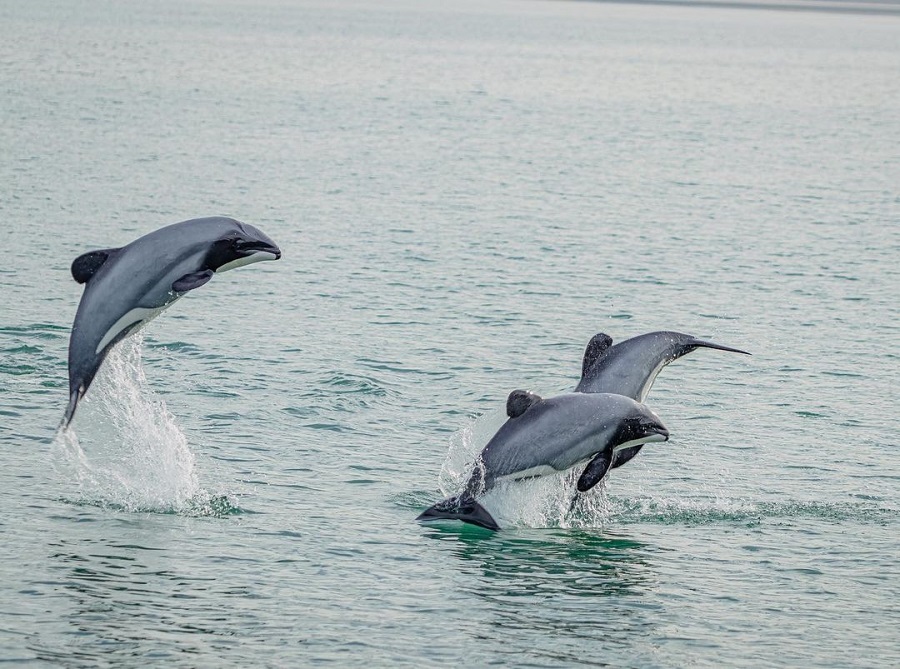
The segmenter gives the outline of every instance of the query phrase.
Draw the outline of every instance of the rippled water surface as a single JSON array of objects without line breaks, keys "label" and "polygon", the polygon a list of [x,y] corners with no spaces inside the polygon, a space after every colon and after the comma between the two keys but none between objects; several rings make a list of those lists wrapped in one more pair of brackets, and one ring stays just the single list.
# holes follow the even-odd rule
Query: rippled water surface
[{"label": "rippled water surface", "polygon": [[[0,3],[0,224],[4,239],[0,278],[0,533],[0,658],[16,666],[336,666],[895,667],[900,665],[900,459],[897,434],[900,325],[900,17],[875,15],[556,2],[69,2]],[[701,349],[664,369],[648,399],[673,434],[612,474],[573,514],[565,514],[571,477],[527,483],[504,499],[519,514],[498,534],[450,523],[420,526],[414,516],[454,487],[496,424],[508,391],[518,387],[553,394],[575,386],[586,341],[600,330],[619,340],[654,329],[675,329],[753,351],[753,358]],[[282,245],[284,259],[228,272],[185,298],[111,356],[66,437],[54,437],[67,400],[67,337],[82,290],[68,275],[72,258],[90,249],[118,246],[167,223],[221,212],[257,225]]]}]

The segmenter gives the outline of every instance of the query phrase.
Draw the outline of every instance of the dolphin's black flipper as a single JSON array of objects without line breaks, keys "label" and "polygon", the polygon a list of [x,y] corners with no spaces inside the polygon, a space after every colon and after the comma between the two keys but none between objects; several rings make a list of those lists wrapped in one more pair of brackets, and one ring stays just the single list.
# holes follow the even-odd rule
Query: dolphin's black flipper
[{"label": "dolphin's black flipper", "polygon": [[473,499],[464,499],[460,496],[456,496],[441,501],[426,510],[415,519],[424,522],[442,519],[458,520],[495,531],[501,529],[487,510]]},{"label": "dolphin's black flipper", "polygon": [[636,456],[640,451],[643,445],[636,446],[622,449],[616,452],[611,468],[616,468],[622,466]]},{"label": "dolphin's black flipper", "polygon": [[582,378],[586,375],[592,366],[602,357],[603,357],[613,343],[613,339],[608,335],[604,333],[598,333],[592,337],[587,346],[583,358]]},{"label": "dolphin's black flipper", "polygon": [[509,418],[515,418],[522,415],[528,408],[542,399],[539,395],[523,390],[513,390],[508,397],[506,407],[506,411]]},{"label": "dolphin's black flipper", "polygon": [[586,492],[592,488],[601,481],[610,468],[612,457],[612,453],[608,450],[599,453],[590,461],[576,484],[578,492]]},{"label": "dolphin's black flipper", "polygon": [[71,266],[71,272],[74,280],[80,284],[86,283],[108,259],[112,253],[120,249],[115,248],[90,251],[77,257],[73,262]]},{"label": "dolphin's black flipper", "polygon": [[208,269],[202,271],[190,273],[183,276],[172,284],[172,291],[179,293],[183,293],[201,287],[211,280],[215,273],[213,270]]}]

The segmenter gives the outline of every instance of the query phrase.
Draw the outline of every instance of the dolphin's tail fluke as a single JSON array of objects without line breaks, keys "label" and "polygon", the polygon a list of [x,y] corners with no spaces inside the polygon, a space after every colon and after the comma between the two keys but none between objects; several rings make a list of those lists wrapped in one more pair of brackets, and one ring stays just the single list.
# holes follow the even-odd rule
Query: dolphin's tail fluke
[{"label": "dolphin's tail fluke", "polygon": [[425,522],[442,519],[458,520],[492,530],[500,530],[499,526],[487,510],[473,499],[460,495],[448,498],[430,507],[417,517],[417,520]]},{"label": "dolphin's tail fluke", "polygon": [[67,429],[75,413],[81,394],[78,390],[71,393],[69,402],[66,409],[62,420],[59,426],[59,429]]},{"label": "dolphin's tail fluke", "polygon": [[691,341],[687,342],[687,345],[691,347],[703,347],[749,355],[753,355],[748,352],[743,350],[695,338],[692,338]]}]

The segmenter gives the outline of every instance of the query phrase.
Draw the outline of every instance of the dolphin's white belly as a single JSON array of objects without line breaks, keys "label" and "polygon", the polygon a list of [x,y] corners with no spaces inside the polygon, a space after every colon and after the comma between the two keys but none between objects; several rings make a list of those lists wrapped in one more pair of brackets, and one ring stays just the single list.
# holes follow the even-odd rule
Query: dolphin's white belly
[{"label": "dolphin's white belly", "polygon": [[175,302],[178,298],[177,297],[160,307],[152,308],[136,307],[128,311],[115,322],[106,332],[96,348],[95,353],[99,355],[117,336],[127,329],[139,324],[141,327],[150,321]]},{"label": "dolphin's white belly", "polygon": [[654,383],[656,378],[660,372],[670,361],[664,358],[663,360],[658,363],[647,378],[638,395],[637,400],[642,403],[645,402],[647,396]]},{"label": "dolphin's white belly", "polygon": [[[582,465],[586,465],[599,451],[598,451],[585,458],[580,458],[569,466],[562,469],[558,469],[549,464],[543,464],[495,478],[498,482],[507,481],[513,481],[552,475],[562,471],[578,467]],[[612,448],[614,453],[622,450],[652,442],[665,441],[665,437],[661,435],[653,435],[646,437],[616,445]]]},{"label": "dolphin's white belly", "polygon": [[548,464],[544,464],[527,469],[511,473],[503,476],[497,477],[496,481],[517,480],[545,476],[553,474],[558,471]]},{"label": "dolphin's white belly", "polygon": [[551,464],[545,464],[539,465],[503,476],[497,477],[496,481],[517,480],[553,475],[558,473],[589,462],[591,458],[587,457],[579,460],[568,467],[558,469]]}]

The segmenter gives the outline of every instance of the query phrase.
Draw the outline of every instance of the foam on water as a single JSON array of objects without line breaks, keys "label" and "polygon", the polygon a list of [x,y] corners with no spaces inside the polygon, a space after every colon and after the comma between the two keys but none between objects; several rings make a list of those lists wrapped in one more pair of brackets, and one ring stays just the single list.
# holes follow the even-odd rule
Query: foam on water
[{"label": "foam on water", "polygon": [[896,523],[900,518],[900,512],[895,508],[870,502],[829,502],[789,499],[774,501],[757,501],[726,496],[687,498],[642,496],[638,497],[613,497],[608,500],[608,514],[618,523],[650,523],[692,525],[704,525],[718,523],[731,523],[753,527],[768,521],[786,521],[819,520],[837,523],[849,521],[884,525]]},{"label": "foam on water", "polygon": [[66,478],[76,486],[73,502],[83,504],[94,504],[129,511],[145,511],[191,515],[228,515],[238,508],[225,497],[212,495],[200,485],[195,456],[188,444],[187,439],[163,401],[148,384],[142,362],[143,337],[138,333],[113,348],[80,406],[76,421],[82,430],[77,434],[74,427],[59,432],[54,442],[54,465],[61,478]]}]

